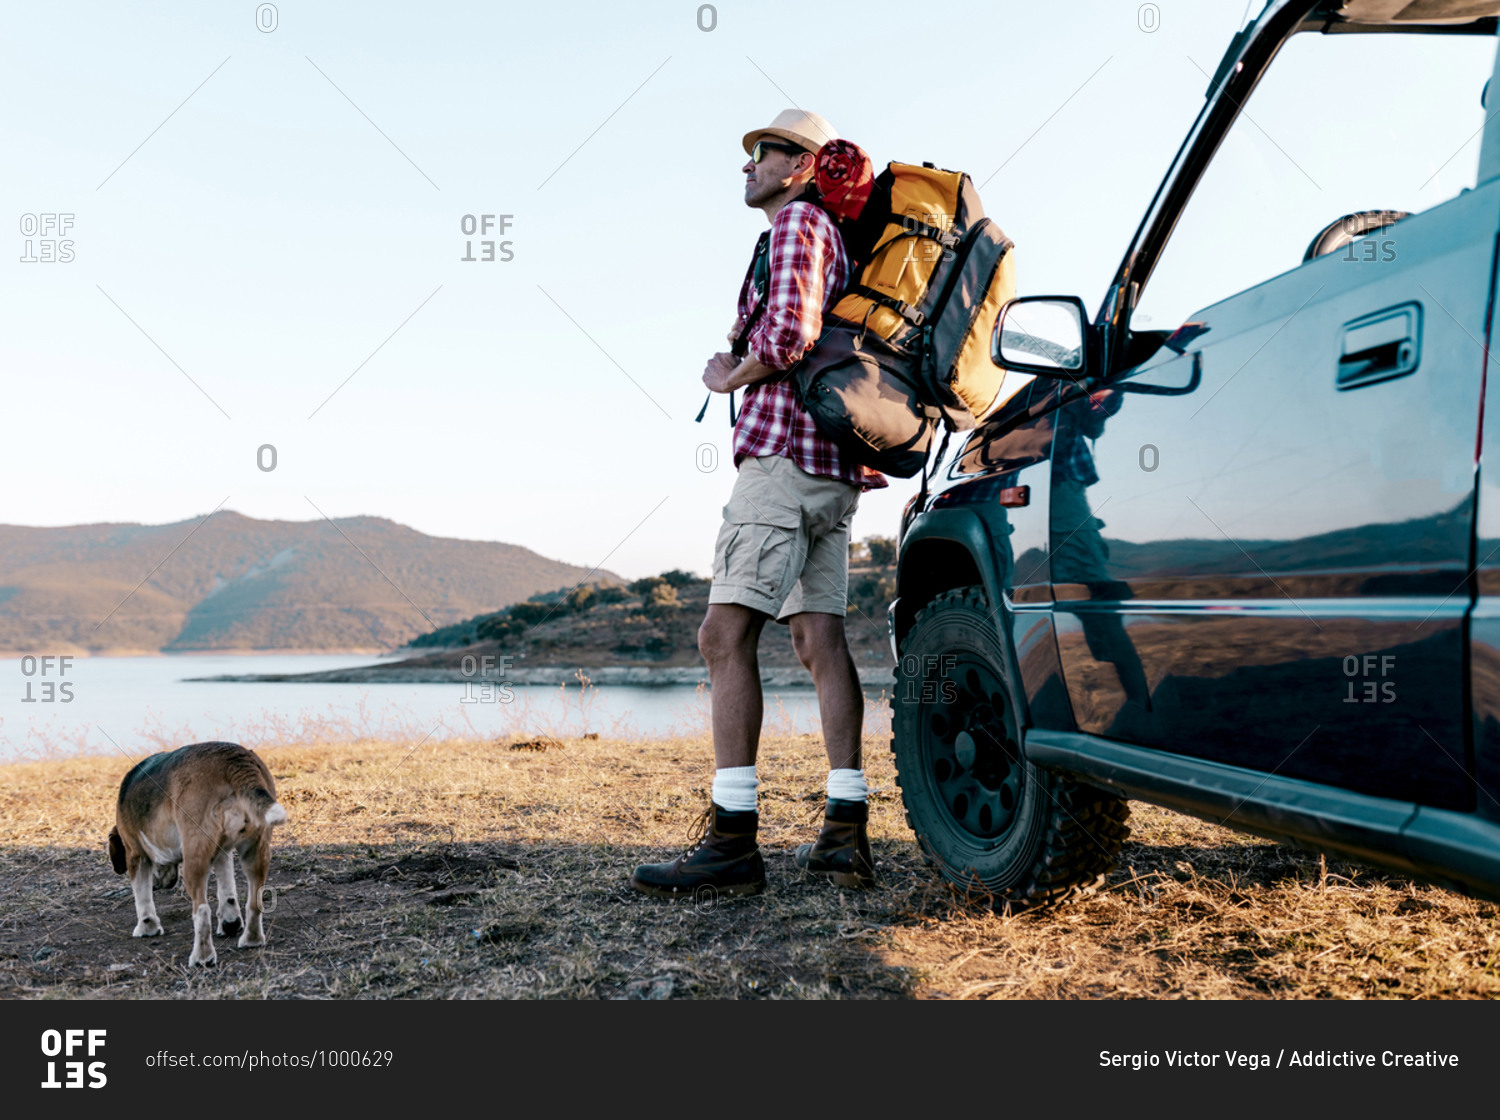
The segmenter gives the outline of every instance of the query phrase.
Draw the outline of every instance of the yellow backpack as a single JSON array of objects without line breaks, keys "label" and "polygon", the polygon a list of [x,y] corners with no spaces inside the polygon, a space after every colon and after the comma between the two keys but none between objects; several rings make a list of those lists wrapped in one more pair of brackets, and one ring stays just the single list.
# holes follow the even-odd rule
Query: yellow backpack
[{"label": "yellow backpack", "polygon": [[1001,306],[1015,294],[1013,243],[984,214],[976,190],[967,174],[894,162],[874,180],[873,191],[857,218],[840,225],[857,274],[825,320],[823,335],[793,371],[800,398],[820,429],[859,462],[898,477],[910,477],[922,469],[938,422],[949,431],[971,429],[996,401],[1006,371],[990,359],[991,334]]}]

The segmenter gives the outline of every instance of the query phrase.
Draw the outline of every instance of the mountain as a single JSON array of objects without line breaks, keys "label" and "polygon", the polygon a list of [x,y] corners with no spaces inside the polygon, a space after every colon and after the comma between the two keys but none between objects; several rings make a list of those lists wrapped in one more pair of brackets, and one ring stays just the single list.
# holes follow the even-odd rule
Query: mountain
[{"label": "mountain", "polygon": [[618,576],[552,560],[517,545],[433,537],[380,517],[359,517],[301,522],[256,520],[229,510],[167,525],[101,524],[60,527],[0,526],[0,650],[36,653],[241,650],[388,650],[435,628],[518,602],[538,592],[571,587],[582,580],[618,581]]}]

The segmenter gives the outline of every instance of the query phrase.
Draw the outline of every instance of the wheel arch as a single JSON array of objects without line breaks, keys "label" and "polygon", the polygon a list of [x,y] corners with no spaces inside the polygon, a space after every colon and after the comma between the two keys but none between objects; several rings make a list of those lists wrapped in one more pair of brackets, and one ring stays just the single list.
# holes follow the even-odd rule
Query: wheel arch
[{"label": "wheel arch", "polygon": [[898,649],[919,610],[938,596],[957,587],[982,585],[992,609],[1000,622],[1002,580],[991,532],[976,511],[961,509],[934,510],[921,515],[902,538],[897,570],[897,597],[892,616],[893,639]]}]

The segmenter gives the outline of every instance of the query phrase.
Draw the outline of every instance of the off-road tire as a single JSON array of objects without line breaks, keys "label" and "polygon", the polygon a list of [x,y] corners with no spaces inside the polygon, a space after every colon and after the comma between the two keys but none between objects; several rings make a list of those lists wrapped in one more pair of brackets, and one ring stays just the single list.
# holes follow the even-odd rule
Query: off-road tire
[{"label": "off-road tire", "polygon": [[920,610],[902,644],[895,676],[892,747],[907,820],[928,863],[953,884],[987,900],[997,909],[1018,910],[1055,904],[1093,891],[1115,865],[1129,832],[1126,801],[1027,762],[1011,690],[1009,661],[982,587],[970,586],[941,594]]}]

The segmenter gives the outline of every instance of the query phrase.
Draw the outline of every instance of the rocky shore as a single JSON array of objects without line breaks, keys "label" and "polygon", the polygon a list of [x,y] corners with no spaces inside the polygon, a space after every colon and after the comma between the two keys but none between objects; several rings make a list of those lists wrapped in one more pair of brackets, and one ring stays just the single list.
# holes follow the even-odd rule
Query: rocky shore
[{"label": "rocky shore", "polygon": [[[378,684],[503,682],[513,685],[553,685],[578,684],[578,669],[564,666],[513,667],[502,675],[492,673],[465,673],[458,667],[381,666],[377,665],[292,674],[229,674],[192,678],[196,681],[261,683],[347,683]],[[601,666],[582,669],[591,685],[668,686],[695,685],[708,682],[707,669],[701,666]],[[763,686],[779,688],[812,687],[811,675],[799,666],[787,667],[765,666],[761,672]],[[861,683],[866,687],[890,687],[892,671],[885,665],[859,667]]]}]

